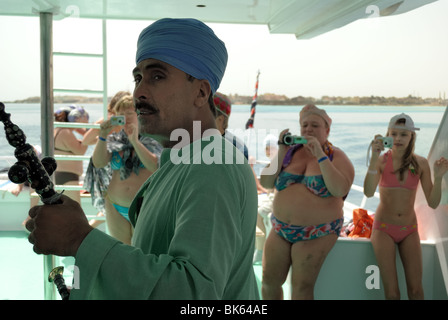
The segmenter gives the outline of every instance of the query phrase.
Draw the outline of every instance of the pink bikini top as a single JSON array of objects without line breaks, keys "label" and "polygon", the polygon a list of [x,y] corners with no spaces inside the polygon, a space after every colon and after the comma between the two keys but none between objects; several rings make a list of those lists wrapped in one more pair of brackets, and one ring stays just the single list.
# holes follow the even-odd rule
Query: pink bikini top
[{"label": "pink bikini top", "polygon": [[384,160],[386,163],[379,185],[380,187],[393,188],[407,188],[405,189],[413,190],[417,188],[420,179],[419,175],[412,173],[411,170],[408,170],[408,175],[404,184],[398,180],[393,168],[393,163],[391,155],[391,151],[388,151],[384,156]]}]

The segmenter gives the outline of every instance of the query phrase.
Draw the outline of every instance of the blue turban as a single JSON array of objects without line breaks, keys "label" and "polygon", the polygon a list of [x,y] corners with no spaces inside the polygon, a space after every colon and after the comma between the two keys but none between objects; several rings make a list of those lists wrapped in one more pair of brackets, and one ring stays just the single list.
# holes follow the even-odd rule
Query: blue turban
[{"label": "blue turban", "polygon": [[224,74],[228,58],[225,44],[214,34],[213,30],[200,21],[195,19],[174,19],[167,18],[156,21],[144,29],[139,36],[137,44],[136,65],[143,60],[150,58],[160,60],[173,66],[198,79],[204,79],[209,81],[213,95],[217,91]]}]

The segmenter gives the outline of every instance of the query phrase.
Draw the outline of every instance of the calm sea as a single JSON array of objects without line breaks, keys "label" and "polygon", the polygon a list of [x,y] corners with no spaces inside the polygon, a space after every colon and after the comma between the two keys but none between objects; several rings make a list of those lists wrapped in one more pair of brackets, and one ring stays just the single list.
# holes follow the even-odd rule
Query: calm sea
[{"label": "calm sea", "polygon": [[[329,141],[344,151],[351,160],[355,167],[355,184],[361,186],[366,172],[366,157],[369,144],[375,134],[385,134],[389,120],[392,116],[403,112],[409,114],[413,119],[417,127],[421,128],[417,135],[416,153],[426,157],[430,149],[441,119],[445,111],[446,107],[420,107],[364,106],[322,106],[333,120]],[[282,129],[289,128],[293,134],[300,134],[299,123],[299,112],[303,106],[271,106],[257,105],[254,128],[249,135],[244,129],[249,115],[250,105],[234,105],[228,127],[235,134],[244,140],[249,147],[250,154],[260,160],[267,160],[264,151],[263,141],[267,134],[278,135]],[[22,128],[27,137],[27,142],[34,145],[40,144],[40,104],[6,104],[6,111],[11,114],[11,120]],[[0,130],[0,169],[9,166],[15,162],[14,160],[5,160],[2,156],[13,156],[14,149],[6,142],[4,130]],[[91,123],[101,118],[103,113],[101,104],[88,104],[83,106],[89,113]],[[347,200],[359,204],[363,195],[358,192],[351,192]],[[373,210],[376,206],[375,199],[367,203],[368,208]],[[86,153],[91,156],[94,146],[90,146]],[[64,105],[55,104],[55,109]],[[257,166],[257,171],[261,168]]]}]

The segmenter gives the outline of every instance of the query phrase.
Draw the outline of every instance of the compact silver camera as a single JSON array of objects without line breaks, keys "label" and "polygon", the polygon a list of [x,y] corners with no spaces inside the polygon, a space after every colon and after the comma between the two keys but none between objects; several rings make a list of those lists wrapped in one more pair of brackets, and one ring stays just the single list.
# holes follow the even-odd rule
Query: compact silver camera
[{"label": "compact silver camera", "polygon": [[125,116],[112,116],[110,119],[110,121],[111,125],[116,126],[116,125],[120,125],[120,126],[125,124],[126,123],[125,118]]},{"label": "compact silver camera", "polygon": [[393,144],[393,137],[380,137],[379,140],[381,140],[383,143],[384,148],[392,148]]}]

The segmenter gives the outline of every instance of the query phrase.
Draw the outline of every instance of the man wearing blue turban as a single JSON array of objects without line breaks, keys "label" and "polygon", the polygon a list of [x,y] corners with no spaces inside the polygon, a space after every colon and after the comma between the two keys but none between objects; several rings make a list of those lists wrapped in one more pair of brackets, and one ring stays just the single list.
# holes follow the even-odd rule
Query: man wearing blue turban
[{"label": "man wearing blue turban", "polygon": [[[188,136],[192,138],[196,134],[202,135],[206,129],[215,127],[207,122],[212,122],[210,117],[214,115],[213,95],[218,88],[224,74],[227,61],[227,52],[224,44],[214,33],[210,28],[200,21],[192,19],[162,19],[153,23],[142,31],[137,41],[136,67],[133,71],[136,86],[134,92],[135,103],[141,126],[141,133],[151,135],[166,147],[171,147],[179,141],[170,138],[174,130],[182,128],[188,132]],[[193,121],[201,121],[201,131],[197,133],[193,130]],[[210,108],[213,113],[203,112],[202,107]],[[165,94],[172,91],[173,95],[167,100]],[[188,144],[193,140],[189,139]]]},{"label": "man wearing blue turban", "polygon": [[228,58],[225,44],[214,34],[213,30],[200,21],[193,19],[169,19],[165,18],[155,22],[143,30],[138,38],[136,60],[137,65],[142,61],[150,58],[159,60],[167,63],[198,79],[205,79],[209,81],[213,95],[217,90],[224,75]]},{"label": "man wearing blue turban", "polygon": [[[64,195],[62,205],[40,207],[30,210],[31,221],[26,227],[31,231],[30,240],[36,252],[75,256],[80,286],[71,290],[71,299],[259,299],[259,294],[252,266],[257,213],[257,193],[253,174],[248,163],[238,164],[239,151],[215,129],[213,94],[218,88],[225,71],[227,54],[224,44],[205,23],[192,19],[163,19],[155,22],[141,32],[137,45],[136,66],[132,73],[135,79],[134,102],[139,115],[140,133],[153,136],[165,147],[160,158],[159,168],[141,187],[129,209],[129,217],[134,228],[132,246],[125,245],[88,225],[82,217],[83,211]],[[55,219],[56,210],[64,211],[64,218]],[[63,240],[62,232],[70,234],[70,244]],[[51,235],[42,233],[44,229],[54,231]],[[182,143],[172,137],[182,137]]]}]

